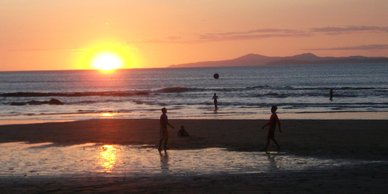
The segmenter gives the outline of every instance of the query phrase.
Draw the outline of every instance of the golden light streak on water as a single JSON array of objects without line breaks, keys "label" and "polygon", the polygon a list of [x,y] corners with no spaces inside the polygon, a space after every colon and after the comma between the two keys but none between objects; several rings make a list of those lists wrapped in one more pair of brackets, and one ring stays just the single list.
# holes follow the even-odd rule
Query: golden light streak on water
[{"label": "golden light streak on water", "polygon": [[111,172],[117,160],[117,149],[112,145],[104,145],[99,149],[101,150],[99,158],[100,158],[99,163],[104,169],[105,172]]}]

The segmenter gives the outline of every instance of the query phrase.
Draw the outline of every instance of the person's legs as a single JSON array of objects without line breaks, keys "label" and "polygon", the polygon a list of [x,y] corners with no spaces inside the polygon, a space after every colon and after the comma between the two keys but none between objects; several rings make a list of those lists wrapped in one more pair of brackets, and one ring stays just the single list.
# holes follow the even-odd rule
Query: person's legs
[{"label": "person's legs", "polygon": [[270,128],[268,132],[267,139],[266,147],[265,148],[266,153],[267,152],[269,147],[270,141],[270,140],[274,138],[274,129],[272,128]]},{"label": "person's legs", "polygon": [[165,138],[163,137],[161,137],[159,143],[158,150],[161,151],[162,149],[163,141],[165,141]]},{"label": "person's legs", "polygon": [[[161,151],[162,149],[162,145],[164,145],[164,150],[166,147],[166,146],[168,138],[168,133],[167,129],[163,129],[163,127],[160,132],[161,138],[160,138],[158,150]],[[163,143],[164,140],[164,144]]]},{"label": "person's legs", "polygon": [[168,137],[165,138],[164,147],[165,152],[167,149]]},{"label": "person's legs", "polygon": [[164,149],[166,153],[168,140],[169,137],[168,130],[166,129],[163,130],[164,144]]},{"label": "person's legs", "polygon": [[272,139],[275,144],[276,144],[278,152],[280,150],[280,146],[277,142],[273,136]]},{"label": "person's legs", "polygon": [[159,142],[158,149],[160,152],[162,150],[161,145],[162,147],[163,137],[161,137]]},{"label": "person's legs", "polygon": [[166,137],[164,141],[164,153],[168,154],[167,153],[167,147],[168,137]]},{"label": "person's legs", "polygon": [[268,149],[270,143],[270,139],[268,136],[267,140],[266,145],[264,149],[265,153],[266,151],[267,153]]}]

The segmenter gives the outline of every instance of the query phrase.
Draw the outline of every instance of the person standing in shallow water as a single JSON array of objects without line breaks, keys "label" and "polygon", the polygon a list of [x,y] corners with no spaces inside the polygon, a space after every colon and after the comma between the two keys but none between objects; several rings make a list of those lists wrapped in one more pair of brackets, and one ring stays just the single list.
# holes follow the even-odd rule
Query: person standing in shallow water
[{"label": "person standing in shallow water", "polygon": [[267,126],[269,126],[267,138],[266,148],[265,146],[264,150],[267,154],[268,153],[268,149],[270,142],[271,139],[275,144],[277,147],[278,152],[280,150],[280,146],[279,145],[275,139],[274,137],[276,126],[277,124],[278,126],[280,134],[282,132],[281,127],[280,121],[276,113],[277,109],[277,106],[272,106],[271,110],[272,114],[269,121],[261,128],[263,129]]},{"label": "person standing in shallow water", "polygon": [[333,89],[330,89],[329,96],[330,94],[330,101],[334,100],[333,99]]},{"label": "person standing in shallow water", "polygon": [[162,111],[162,115],[160,117],[160,139],[159,143],[158,150],[160,153],[162,150],[162,145],[164,141],[163,150],[164,148],[164,152],[167,152],[167,144],[169,136],[167,127],[169,126],[174,129],[174,126],[169,123],[168,120],[167,114],[167,110],[166,108],[162,108],[161,111]]},{"label": "person standing in shallow water", "polygon": [[215,111],[218,110],[218,100],[217,102],[218,98],[219,97],[215,94],[217,93],[214,93],[213,97],[212,97],[214,101]]}]

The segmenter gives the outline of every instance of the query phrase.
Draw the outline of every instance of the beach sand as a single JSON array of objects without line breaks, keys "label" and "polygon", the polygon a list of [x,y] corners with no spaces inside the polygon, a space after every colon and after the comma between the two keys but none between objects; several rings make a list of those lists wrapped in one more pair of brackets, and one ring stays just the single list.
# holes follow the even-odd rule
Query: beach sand
[{"label": "beach sand", "polygon": [[[151,193],[297,193],[388,193],[388,188],[385,183],[388,178],[388,166],[384,163],[370,163],[366,165],[357,165],[319,170],[289,171],[243,174],[237,174],[178,176],[171,175],[144,177],[8,177],[0,177],[0,190],[9,193],[55,193],[82,192],[86,193],[103,192],[134,193],[138,192]],[[330,159],[339,159],[381,161],[388,161],[388,120],[282,120],[283,133],[276,132],[276,136],[284,153],[300,156]],[[114,144],[128,145],[147,144],[152,147],[156,146],[159,136],[159,120],[123,120],[107,119],[57,123],[10,125],[0,126],[0,143],[17,142],[38,143],[51,142],[58,146],[65,146],[89,143]],[[263,148],[265,144],[267,131],[260,128],[266,122],[262,120],[169,120],[177,128],[170,130],[170,136],[169,149],[176,150],[198,149],[216,147],[236,151],[257,151]],[[191,138],[177,138],[176,133],[180,125],[184,125]]]}]

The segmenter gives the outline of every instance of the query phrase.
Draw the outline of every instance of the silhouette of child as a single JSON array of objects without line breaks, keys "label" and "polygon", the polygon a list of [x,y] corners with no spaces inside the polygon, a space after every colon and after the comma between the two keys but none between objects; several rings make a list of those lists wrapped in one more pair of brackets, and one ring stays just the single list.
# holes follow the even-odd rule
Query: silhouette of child
[{"label": "silhouette of child", "polygon": [[162,150],[162,145],[164,140],[164,147],[163,147],[165,152],[167,152],[167,144],[169,136],[167,127],[169,126],[174,129],[174,126],[169,123],[168,120],[167,114],[167,110],[166,108],[162,108],[161,111],[162,111],[162,115],[160,117],[160,139],[158,148],[159,152]]},{"label": "silhouette of child", "polygon": [[186,130],[185,129],[183,125],[182,125],[180,129],[177,133],[178,137],[189,137],[190,136]]},{"label": "silhouette of child", "polygon": [[269,126],[269,130],[268,131],[266,147],[264,149],[265,152],[268,153],[268,148],[271,140],[276,144],[278,152],[280,150],[280,146],[279,145],[275,139],[274,137],[276,126],[277,123],[278,125],[280,134],[282,132],[281,127],[280,121],[276,113],[277,109],[277,106],[272,106],[271,110],[272,114],[269,121],[261,128],[263,129],[267,126]]},{"label": "silhouette of child", "polygon": [[333,89],[330,89],[329,93],[330,97],[330,101],[334,100],[333,99]]},{"label": "silhouette of child", "polygon": [[217,102],[218,96],[216,94],[215,92],[212,98],[214,101],[215,110],[218,110],[218,100]]}]

